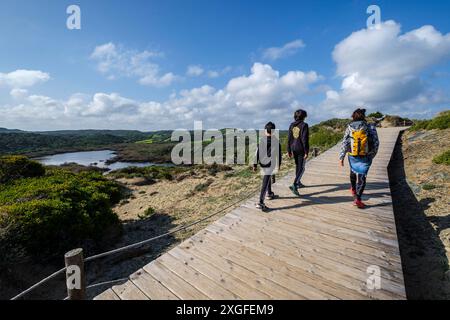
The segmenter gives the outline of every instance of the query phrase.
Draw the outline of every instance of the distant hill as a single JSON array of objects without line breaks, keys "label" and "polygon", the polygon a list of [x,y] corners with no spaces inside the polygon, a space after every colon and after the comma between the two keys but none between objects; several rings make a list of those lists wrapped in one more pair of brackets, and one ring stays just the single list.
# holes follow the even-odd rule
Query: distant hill
[{"label": "distant hill", "polygon": [[101,148],[106,148],[113,145],[136,142],[143,140],[152,139],[156,142],[160,142],[170,138],[170,131],[143,132],[135,130],[70,130],[37,132],[31,132],[1,128],[0,131],[0,154],[26,154],[32,156],[37,156],[54,153],[96,149]]},{"label": "distant hill", "polygon": [[0,126],[0,133],[17,133],[24,132],[24,131],[16,129],[12,129],[2,128]]}]

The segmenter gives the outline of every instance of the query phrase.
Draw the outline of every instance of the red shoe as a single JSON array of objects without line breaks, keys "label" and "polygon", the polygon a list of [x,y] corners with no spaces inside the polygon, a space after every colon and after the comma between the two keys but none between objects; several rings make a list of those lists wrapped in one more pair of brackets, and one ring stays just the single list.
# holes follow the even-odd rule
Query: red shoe
[{"label": "red shoe", "polygon": [[355,200],[353,203],[353,205],[359,208],[359,209],[363,209],[367,206],[360,200]]},{"label": "red shoe", "polygon": [[351,187],[350,190],[353,196],[356,196],[356,190]]}]

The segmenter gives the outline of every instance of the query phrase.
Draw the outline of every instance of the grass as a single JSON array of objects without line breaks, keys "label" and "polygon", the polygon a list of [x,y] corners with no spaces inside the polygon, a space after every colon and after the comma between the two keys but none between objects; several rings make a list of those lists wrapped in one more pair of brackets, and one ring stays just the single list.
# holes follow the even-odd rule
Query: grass
[{"label": "grass", "polygon": [[436,164],[450,165],[450,149],[443,153],[433,158],[433,162]]},{"label": "grass", "polygon": [[194,193],[205,192],[214,181],[215,180],[209,179],[206,182],[198,184],[194,189]]},{"label": "grass", "polygon": [[146,140],[138,141],[135,143],[140,144],[152,144],[154,143],[153,139],[148,139]]},{"label": "grass", "polygon": [[422,188],[427,191],[432,190],[436,188],[436,186],[432,184],[426,184],[422,185]]},{"label": "grass", "polygon": [[437,129],[442,130],[450,128],[450,110],[442,112],[432,119],[428,120],[418,120],[414,121],[414,125],[410,128],[411,131],[426,130],[430,130]]},{"label": "grass", "polygon": [[156,210],[154,208],[150,207],[148,207],[143,213],[138,215],[138,218],[142,220],[145,219],[146,219],[152,216],[156,213]]}]

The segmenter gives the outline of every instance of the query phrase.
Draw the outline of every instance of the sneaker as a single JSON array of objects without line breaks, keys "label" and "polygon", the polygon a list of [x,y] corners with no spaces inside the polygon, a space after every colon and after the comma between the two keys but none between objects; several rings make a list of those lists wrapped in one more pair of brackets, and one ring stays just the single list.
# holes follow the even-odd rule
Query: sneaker
[{"label": "sneaker", "polygon": [[360,200],[355,200],[353,203],[353,205],[359,208],[360,209],[364,209],[366,205]]},{"label": "sneaker", "polygon": [[255,207],[260,210],[265,211],[263,212],[268,211],[271,210],[263,203],[257,203]]},{"label": "sneaker", "polygon": [[275,194],[270,194],[266,196],[266,199],[269,200],[273,200],[279,198],[279,196]]},{"label": "sneaker", "polygon": [[300,196],[300,195],[296,186],[295,185],[291,185],[290,187],[289,185],[289,188],[292,192],[294,195],[299,196]]}]

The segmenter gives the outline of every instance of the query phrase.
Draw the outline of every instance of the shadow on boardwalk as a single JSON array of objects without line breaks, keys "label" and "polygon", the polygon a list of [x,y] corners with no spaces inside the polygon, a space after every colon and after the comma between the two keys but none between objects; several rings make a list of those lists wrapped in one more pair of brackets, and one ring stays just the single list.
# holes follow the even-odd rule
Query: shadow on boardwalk
[{"label": "shadow on boardwalk", "polygon": [[[278,199],[284,199],[295,200],[302,199],[299,203],[287,206],[277,207],[272,207],[271,211],[276,211],[292,209],[296,209],[312,205],[324,204],[328,203],[335,204],[342,203],[349,204],[354,200],[351,195],[345,196],[336,196],[326,195],[343,190],[349,190],[350,186],[350,182],[346,183],[340,184],[327,184],[308,186],[308,189],[328,187],[328,189],[316,192],[302,193],[304,189],[300,189],[301,197],[293,196],[283,196]],[[363,195],[363,200],[374,198],[381,198],[385,197],[389,194],[385,192],[371,192]],[[386,189],[387,184],[374,183],[368,182],[367,185],[366,190]],[[383,207],[392,204],[389,202],[382,202],[372,205],[367,205],[367,208]]]},{"label": "shadow on boardwalk", "polygon": [[[440,217],[427,217],[425,211],[434,200],[433,198],[428,198],[418,201],[406,180],[402,149],[402,141],[400,135],[395,149],[393,158],[389,166],[389,173],[398,235],[404,273],[406,291],[408,299],[450,299],[450,282],[445,275],[449,262],[446,256],[445,247],[439,236],[440,230],[450,227],[450,216]],[[436,231],[429,222],[433,222],[437,227]]]}]

